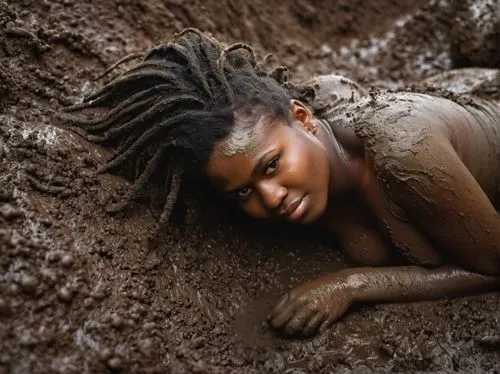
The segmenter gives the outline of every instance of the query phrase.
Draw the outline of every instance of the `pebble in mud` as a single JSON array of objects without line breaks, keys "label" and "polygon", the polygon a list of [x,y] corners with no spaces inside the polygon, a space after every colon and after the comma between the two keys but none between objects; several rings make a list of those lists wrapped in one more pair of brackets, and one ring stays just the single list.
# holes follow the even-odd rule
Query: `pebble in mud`
[{"label": "pebble in mud", "polygon": [[124,363],[122,359],[118,357],[113,357],[109,359],[108,359],[106,363],[107,366],[110,370],[115,371],[120,371],[124,369]]},{"label": "pebble in mud", "polygon": [[18,294],[20,290],[20,288],[17,284],[13,283],[11,283],[7,288],[7,292],[8,294],[13,296]]},{"label": "pebble in mud", "polygon": [[59,261],[60,261],[61,257],[61,253],[58,251],[51,251],[47,253],[46,257],[47,261],[52,262],[50,263],[55,263]]},{"label": "pebble in mud", "polygon": [[90,297],[88,297],[84,299],[83,306],[86,308],[92,308],[93,304],[94,304],[94,300]]},{"label": "pebble in mud", "polygon": [[0,216],[7,220],[12,220],[22,215],[22,212],[18,209],[14,208],[11,204],[5,204],[0,207]]},{"label": "pebble in mud", "polygon": [[103,285],[99,285],[94,288],[94,289],[90,294],[90,295],[94,300],[101,301],[105,299],[108,295],[109,291],[107,287]]},{"label": "pebble in mud", "polygon": [[57,293],[57,298],[61,301],[65,303],[68,303],[72,301],[74,297],[74,293],[73,292],[69,287],[65,286],[64,286],[60,288]]},{"label": "pebble in mud", "polygon": [[111,326],[117,329],[120,329],[124,327],[124,321],[122,317],[115,313],[113,313],[110,317],[110,322]]},{"label": "pebble in mud", "polygon": [[143,325],[143,330],[147,331],[154,332],[157,327],[157,324],[154,322],[148,322]]},{"label": "pebble in mud", "polygon": [[101,349],[99,353],[100,358],[104,361],[106,361],[110,359],[113,353],[112,353],[111,349],[105,347]]},{"label": "pebble in mud", "polygon": [[5,354],[1,354],[3,355],[0,355],[0,365],[2,365],[7,366],[11,361],[11,357]]},{"label": "pebble in mud", "polygon": [[35,292],[39,282],[37,278],[31,275],[23,275],[20,281],[20,285],[23,290],[27,293],[31,294]]},{"label": "pebble in mud", "polygon": [[191,343],[191,347],[194,349],[198,349],[200,348],[205,344],[206,340],[204,337],[197,337],[193,339]]},{"label": "pebble in mud", "polygon": [[66,268],[70,268],[74,263],[75,260],[74,259],[73,255],[69,254],[65,254],[61,259],[61,265]]}]

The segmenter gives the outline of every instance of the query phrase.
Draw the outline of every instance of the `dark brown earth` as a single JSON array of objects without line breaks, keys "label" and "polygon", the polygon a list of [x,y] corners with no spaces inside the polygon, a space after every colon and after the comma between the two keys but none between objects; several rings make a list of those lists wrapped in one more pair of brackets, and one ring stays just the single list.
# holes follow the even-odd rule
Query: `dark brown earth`
[{"label": "dark brown earth", "polygon": [[277,62],[288,64],[294,79],[335,71],[369,84],[396,88],[454,66],[493,61],[481,55],[486,48],[475,51],[477,58],[464,59],[457,30],[467,22],[463,15],[455,19],[454,7],[445,1],[385,0],[280,1],[196,0],[16,0],[8,3],[0,0],[0,373],[94,373],[111,372],[140,373],[191,372],[294,373],[397,371],[500,372],[500,295],[496,293],[464,299],[358,307],[321,336],[308,340],[279,338],[261,324],[272,303],[291,285],[349,265],[331,242],[313,233],[285,227],[260,227],[234,217],[218,204],[207,200],[188,208],[191,224],[151,242],[147,239],[155,223],[147,205],[138,204],[125,214],[110,216],[104,207],[126,190],[127,182],[117,176],[93,174],[111,153],[61,128],[55,112],[62,106],[76,102],[98,85],[94,80],[109,64],[128,53],[141,51],[190,26],[209,31],[225,42],[247,41],[262,54],[273,53]]}]

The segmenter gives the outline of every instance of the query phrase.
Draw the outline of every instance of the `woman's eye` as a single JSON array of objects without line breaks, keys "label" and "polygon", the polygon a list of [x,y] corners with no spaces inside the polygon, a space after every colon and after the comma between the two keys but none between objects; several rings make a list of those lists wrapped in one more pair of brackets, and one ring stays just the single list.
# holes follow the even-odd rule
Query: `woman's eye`
[{"label": "woman's eye", "polygon": [[252,191],[252,189],[248,187],[243,187],[237,191],[237,195],[238,199],[244,199],[248,197]]},{"label": "woman's eye", "polygon": [[268,163],[265,169],[265,175],[268,175],[275,172],[278,168],[279,158],[277,157]]}]

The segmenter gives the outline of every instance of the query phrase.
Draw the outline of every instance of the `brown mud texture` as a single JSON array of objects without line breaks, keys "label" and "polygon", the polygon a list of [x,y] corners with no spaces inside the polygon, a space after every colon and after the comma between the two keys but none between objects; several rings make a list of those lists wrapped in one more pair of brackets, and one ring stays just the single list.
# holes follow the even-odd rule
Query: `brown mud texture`
[{"label": "brown mud texture", "polygon": [[110,64],[129,53],[143,51],[188,26],[209,31],[225,42],[246,41],[263,56],[271,52],[276,62],[288,65],[293,79],[304,79],[317,74],[340,73],[369,85],[397,88],[451,67],[484,61],[483,57],[463,59],[457,33],[463,25],[472,31],[477,25],[462,13],[457,17],[453,2],[402,0],[276,0],[147,0],[0,0],[0,373],[228,373],[433,372],[499,372],[500,298],[498,293],[460,299],[358,307],[322,335],[308,339],[285,339],[267,330],[262,321],[277,298],[292,285],[350,265],[329,239],[318,239],[317,233],[283,227],[258,226],[241,219],[196,191],[184,192],[173,227],[156,241],[147,239],[156,224],[148,204],[138,203],[122,214],[107,214],[106,204],[117,201],[130,184],[118,176],[94,173],[110,155],[111,151],[87,142],[58,125],[57,109],[78,101],[102,83],[94,81]]}]

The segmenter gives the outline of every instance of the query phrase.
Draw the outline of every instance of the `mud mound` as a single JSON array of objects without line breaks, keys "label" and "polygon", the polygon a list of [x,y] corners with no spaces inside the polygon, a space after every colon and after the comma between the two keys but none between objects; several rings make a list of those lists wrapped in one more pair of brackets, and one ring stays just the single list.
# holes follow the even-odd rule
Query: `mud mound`
[{"label": "mud mound", "polygon": [[215,202],[202,201],[197,226],[179,229],[153,243],[147,239],[155,224],[148,206],[137,203],[133,209],[115,216],[105,212],[106,204],[117,200],[128,187],[127,181],[112,175],[95,175],[95,171],[110,155],[110,151],[89,143],[57,126],[56,109],[79,100],[99,84],[92,80],[119,57],[148,48],[188,26],[207,30],[228,43],[243,40],[257,47],[261,54],[273,53],[277,62],[288,64],[296,80],[327,72],[338,72],[369,83],[397,87],[452,66],[451,51],[453,7],[445,1],[341,0],[326,2],[308,0],[284,1],[165,1],[113,0],[80,2],[71,0],[0,2],[0,373],[40,373],[125,372],[136,373],[195,372],[302,373],[366,371],[451,371],[478,372],[499,370],[499,294],[457,300],[362,307],[354,311],[321,336],[308,340],[280,339],[261,324],[270,307],[288,286],[349,265],[330,244],[313,233],[282,227],[256,226],[236,219]]}]

